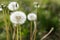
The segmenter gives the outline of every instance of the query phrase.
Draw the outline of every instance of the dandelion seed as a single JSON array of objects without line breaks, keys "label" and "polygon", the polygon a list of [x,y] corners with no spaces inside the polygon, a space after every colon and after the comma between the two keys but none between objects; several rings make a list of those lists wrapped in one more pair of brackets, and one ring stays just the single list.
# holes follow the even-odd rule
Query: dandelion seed
[{"label": "dandelion seed", "polygon": [[19,8],[19,4],[16,2],[12,2],[8,5],[8,9],[12,11],[17,10]]},{"label": "dandelion seed", "polygon": [[28,15],[28,20],[33,21],[37,19],[37,15],[35,13],[31,13],[29,14]]},{"label": "dandelion seed", "polygon": [[16,11],[16,12],[11,13],[10,18],[11,22],[15,24],[21,24],[25,23],[26,19],[26,16],[24,12],[20,11]]}]

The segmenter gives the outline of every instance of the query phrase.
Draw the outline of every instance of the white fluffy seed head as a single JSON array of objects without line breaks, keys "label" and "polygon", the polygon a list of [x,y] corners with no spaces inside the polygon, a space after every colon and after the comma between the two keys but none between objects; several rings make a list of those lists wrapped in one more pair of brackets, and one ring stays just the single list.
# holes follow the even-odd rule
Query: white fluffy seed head
[{"label": "white fluffy seed head", "polygon": [[39,8],[40,6],[38,2],[34,2],[33,4],[35,8]]},{"label": "white fluffy seed head", "polygon": [[24,12],[20,11],[16,11],[16,12],[11,13],[10,18],[11,22],[15,24],[21,24],[25,23],[26,19],[26,16]]},{"label": "white fluffy seed head", "polygon": [[29,13],[28,16],[28,20],[33,21],[35,21],[37,19],[37,15],[34,13]]},{"label": "white fluffy seed head", "polygon": [[8,9],[12,11],[17,10],[19,8],[19,4],[16,2],[12,2],[8,5]]}]

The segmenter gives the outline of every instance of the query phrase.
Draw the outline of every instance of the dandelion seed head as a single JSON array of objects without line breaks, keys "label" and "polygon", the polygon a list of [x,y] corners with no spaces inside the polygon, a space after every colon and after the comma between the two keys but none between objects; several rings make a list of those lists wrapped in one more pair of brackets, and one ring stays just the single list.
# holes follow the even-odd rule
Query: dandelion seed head
[{"label": "dandelion seed head", "polygon": [[31,13],[29,14],[28,15],[28,20],[33,21],[37,19],[37,15],[35,13]]},{"label": "dandelion seed head", "polygon": [[34,2],[33,4],[35,8],[39,8],[40,6],[38,2]]},{"label": "dandelion seed head", "polygon": [[39,5],[34,5],[35,8],[39,8],[41,6]]},{"label": "dandelion seed head", "polygon": [[17,10],[19,8],[19,4],[16,2],[12,2],[8,5],[8,9],[12,11]]},{"label": "dandelion seed head", "polygon": [[7,6],[5,4],[1,4],[1,8],[2,6],[3,8]]},{"label": "dandelion seed head", "polygon": [[26,16],[24,12],[20,11],[16,11],[16,12],[11,13],[10,18],[11,22],[15,24],[21,24],[25,23],[26,19]]}]

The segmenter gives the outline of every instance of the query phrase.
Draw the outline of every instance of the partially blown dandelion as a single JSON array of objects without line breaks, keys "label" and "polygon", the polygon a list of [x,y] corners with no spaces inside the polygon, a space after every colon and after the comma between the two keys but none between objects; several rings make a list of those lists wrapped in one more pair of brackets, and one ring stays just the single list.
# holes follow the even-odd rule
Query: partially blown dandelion
[{"label": "partially blown dandelion", "polygon": [[8,5],[8,9],[12,11],[17,10],[19,8],[19,4],[16,2],[12,2]]}]

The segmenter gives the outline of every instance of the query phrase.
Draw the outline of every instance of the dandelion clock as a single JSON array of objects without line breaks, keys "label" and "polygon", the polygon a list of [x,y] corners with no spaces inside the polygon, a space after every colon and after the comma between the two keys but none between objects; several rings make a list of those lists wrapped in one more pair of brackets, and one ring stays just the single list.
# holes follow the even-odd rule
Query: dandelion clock
[{"label": "dandelion clock", "polygon": [[17,10],[19,8],[19,4],[16,2],[10,2],[8,6],[8,9],[12,11]]},{"label": "dandelion clock", "polygon": [[28,20],[33,21],[35,21],[37,19],[37,15],[34,13],[29,13],[28,16]]},{"label": "dandelion clock", "polygon": [[[19,26],[17,26],[17,39],[15,40],[18,40],[18,28],[20,26],[20,36],[20,40],[22,39],[21,36],[21,26],[20,25],[21,25],[25,23],[26,19],[26,16],[24,12],[20,11],[15,11],[17,12],[12,12],[10,16],[10,19],[13,24],[19,25]],[[14,28],[13,39],[14,40],[15,29]]]},{"label": "dandelion clock", "polygon": [[15,11],[17,12],[12,12],[10,16],[10,19],[12,23],[17,24],[23,24],[26,20],[26,16],[24,12],[20,11]]}]

